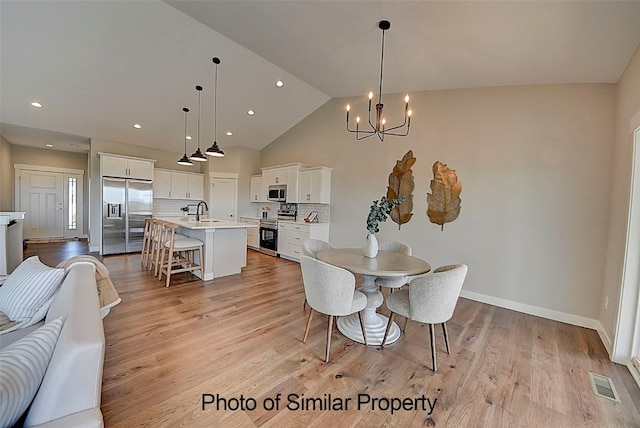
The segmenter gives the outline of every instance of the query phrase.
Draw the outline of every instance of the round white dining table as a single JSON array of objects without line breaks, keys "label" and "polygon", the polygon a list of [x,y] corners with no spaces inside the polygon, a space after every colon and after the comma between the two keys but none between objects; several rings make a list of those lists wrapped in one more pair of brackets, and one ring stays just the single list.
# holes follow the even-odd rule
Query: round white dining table
[{"label": "round white dining table", "polygon": [[[429,263],[419,258],[395,252],[385,251],[379,251],[377,257],[373,258],[365,257],[362,248],[334,248],[321,251],[316,254],[317,259],[329,264],[343,268],[355,274],[363,275],[363,284],[360,290],[367,296],[367,305],[364,311],[363,319],[369,345],[381,345],[389,318],[376,312],[377,308],[382,305],[383,295],[374,284],[377,276],[394,277],[423,274],[430,271],[431,267]],[[347,337],[359,343],[364,343],[364,339],[362,334],[358,314],[340,317],[337,323],[339,331]],[[398,340],[400,336],[400,329],[394,321],[390,329],[386,344],[392,343]]]}]

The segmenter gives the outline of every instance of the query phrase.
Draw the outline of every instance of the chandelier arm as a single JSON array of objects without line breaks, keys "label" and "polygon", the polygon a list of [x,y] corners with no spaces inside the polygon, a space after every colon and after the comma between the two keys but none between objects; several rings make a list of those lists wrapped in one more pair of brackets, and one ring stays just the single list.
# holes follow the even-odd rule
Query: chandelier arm
[{"label": "chandelier arm", "polygon": [[384,133],[388,133],[388,131],[390,131],[401,128],[405,126],[406,126],[407,122],[406,116],[405,115],[405,119],[403,123],[399,125],[390,128],[386,128],[384,132]]},{"label": "chandelier arm", "polygon": [[409,133],[409,129],[408,126],[405,133],[404,133],[384,132],[384,135],[395,136],[407,136]]}]

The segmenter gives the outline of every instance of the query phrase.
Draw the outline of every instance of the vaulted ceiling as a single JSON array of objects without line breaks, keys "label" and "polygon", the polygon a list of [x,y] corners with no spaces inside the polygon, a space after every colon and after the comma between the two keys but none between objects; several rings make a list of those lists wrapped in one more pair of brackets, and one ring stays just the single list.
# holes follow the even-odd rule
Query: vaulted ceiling
[{"label": "vaulted ceiling", "polygon": [[[197,136],[197,84],[202,85],[200,140],[204,149],[214,140],[213,107],[214,55],[222,60],[218,70],[217,139],[222,148],[240,145],[261,149],[333,97],[363,97],[378,85],[381,33],[376,24],[383,18],[392,22],[385,41],[384,93],[491,86],[572,83],[616,83],[640,42],[640,1],[589,1],[552,2],[352,1],[0,1],[0,132],[10,143],[39,146],[49,143],[62,150],[86,150],[89,139],[95,138],[179,152],[183,149],[184,128],[182,107],[190,107],[189,132],[194,137],[190,149],[195,148]],[[31,107],[32,100],[42,102],[43,108]],[[280,79],[286,84],[280,89],[273,83]],[[141,123],[142,129],[133,129],[133,123]],[[335,113],[342,120],[342,110]]]}]

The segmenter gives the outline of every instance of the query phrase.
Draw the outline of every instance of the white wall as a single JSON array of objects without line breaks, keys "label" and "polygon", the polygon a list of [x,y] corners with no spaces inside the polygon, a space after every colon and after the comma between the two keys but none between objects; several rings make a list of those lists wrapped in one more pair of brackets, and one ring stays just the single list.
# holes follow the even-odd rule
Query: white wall
[{"label": "white wall", "polygon": [[[466,262],[470,268],[464,289],[477,298],[531,308],[579,324],[595,326],[599,311],[609,219],[609,201],[615,129],[615,85],[593,84],[488,88],[412,93],[413,120],[411,134],[405,138],[388,138],[383,144],[374,138],[358,142],[344,130],[344,106],[351,101],[353,115],[365,113],[364,97],[354,106],[352,100],[340,99],[330,101],[263,150],[262,165],[271,165],[296,161],[333,167],[330,241],[337,246],[363,246],[366,232],[365,221],[371,201],[385,195],[388,175],[397,161],[411,148],[417,161],[413,168],[415,182],[413,219],[400,230],[390,220],[382,225],[378,240],[401,240],[411,245],[416,256],[426,259],[434,266],[455,262]],[[428,221],[426,198],[432,176],[431,167],[437,159],[455,169],[463,185],[461,215],[455,222],[445,225],[444,231]],[[384,95],[385,111],[391,125],[398,120],[402,109],[401,95]]]},{"label": "white wall", "polygon": [[0,211],[13,211],[13,162],[11,156],[11,144],[4,138],[0,136]]}]

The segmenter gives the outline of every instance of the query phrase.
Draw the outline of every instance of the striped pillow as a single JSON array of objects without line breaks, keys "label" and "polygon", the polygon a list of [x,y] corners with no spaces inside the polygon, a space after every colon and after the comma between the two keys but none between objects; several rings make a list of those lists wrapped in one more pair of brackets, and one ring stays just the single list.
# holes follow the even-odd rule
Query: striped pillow
[{"label": "striped pillow", "polygon": [[0,428],[10,427],[17,422],[33,400],[45,374],[56,345],[63,323],[63,318],[58,318],[8,346],[0,352]]},{"label": "striped pillow", "polygon": [[43,312],[43,305],[50,304],[52,298],[65,275],[65,270],[52,268],[41,263],[38,256],[32,256],[21,263],[7,279],[0,289],[0,312],[4,313],[13,321],[21,321],[33,318],[37,313],[46,314],[46,307]]}]

